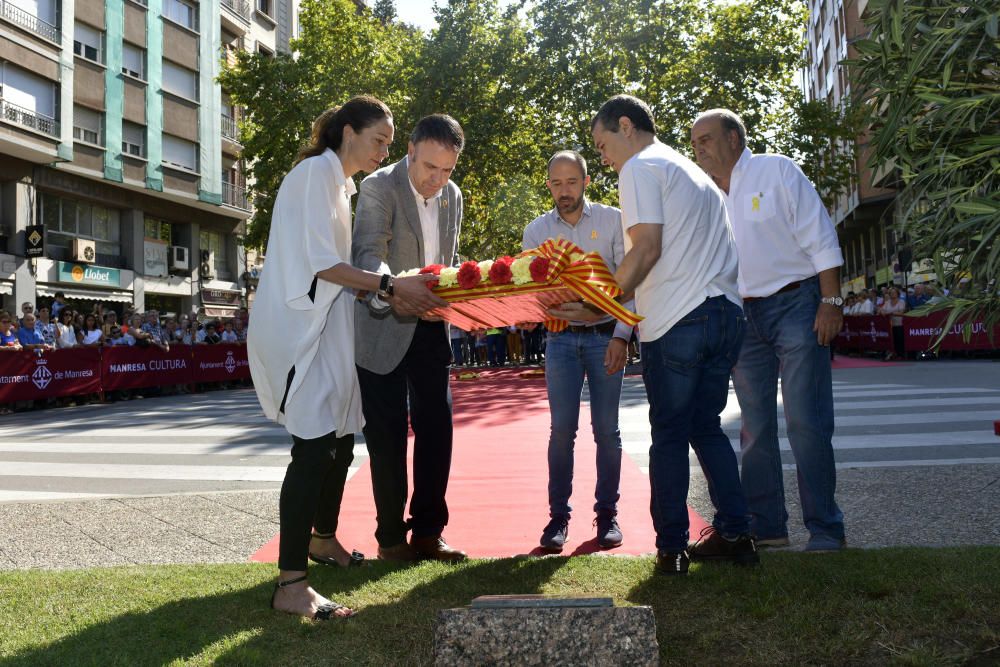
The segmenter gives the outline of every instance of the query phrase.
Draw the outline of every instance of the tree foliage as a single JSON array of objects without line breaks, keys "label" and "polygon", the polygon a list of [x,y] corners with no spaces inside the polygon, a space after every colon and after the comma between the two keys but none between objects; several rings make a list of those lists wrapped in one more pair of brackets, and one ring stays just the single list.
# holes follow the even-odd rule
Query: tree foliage
[{"label": "tree foliage", "polygon": [[437,28],[428,34],[386,19],[395,12],[391,2],[381,0],[374,11],[357,12],[350,0],[304,0],[302,10],[302,37],[292,44],[301,56],[264,62],[257,55],[242,55],[236,68],[223,74],[223,84],[251,113],[243,128],[247,156],[252,162],[256,207],[250,240],[260,246],[266,239],[274,193],[308,131],[310,120],[323,109],[356,93],[369,92],[385,100],[394,111],[398,138],[391,151],[392,160],[404,155],[407,135],[416,119],[430,112],[446,112],[456,117],[466,131],[467,144],[454,175],[466,198],[460,253],[470,257],[487,257],[518,250],[524,225],[553,204],[544,185],[546,160],[556,149],[571,148],[583,151],[596,178],[590,197],[614,201],[614,179],[599,165],[591,144],[589,125],[594,112],[609,96],[626,91],[648,101],[655,112],[662,141],[686,152],[691,122],[700,111],[724,105],[745,117],[753,150],[789,150],[808,168],[830,166],[820,185],[847,180],[842,167],[819,159],[829,148],[837,129],[838,113],[803,103],[795,81],[803,53],[804,5],[798,0],[750,0],[721,4],[708,0],[538,0],[501,7],[499,0],[440,0],[436,6]]},{"label": "tree foliage", "polygon": [[899,226],[912,242],[915,256],[935,257],[937,274],[950,286],[969,285],[940,307],[952,310],[946,331],[959,318],[967,315],[984,316],[990,329],[1000,318],[1000,299],[997,295],[1000,261],[1000,112],[998,17],[996,3],[931,0],[915,3],[898,0],[873,0],[869,5],[870,36],[856,44],[860,55],[857,61],[862,73],[859,83],[872,127],[872,168],[897,169],[902,185],[899,200]]}]

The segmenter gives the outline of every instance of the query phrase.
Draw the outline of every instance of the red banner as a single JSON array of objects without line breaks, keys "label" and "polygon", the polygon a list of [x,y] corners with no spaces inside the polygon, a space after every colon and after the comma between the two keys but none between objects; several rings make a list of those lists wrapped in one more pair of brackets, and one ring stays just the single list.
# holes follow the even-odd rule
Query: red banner
[{"label": "red banner", "polygon": [[[965,321],[956,322],[948,331],[943,340],[939,349],[945,351],[964,350],[962,351],[1000,349],[1000,325],[995,327],[991,343],[985,323],[980,319],[969,322],[971,336],[967,343],[964,338]],[[941,312],[922,317],[903,317],[904,337],[904,346],[907,351],[928,351],[941,333],[947,318],[947,312]]]},{"label": "red banner", "polygon": [[873,316],[862,315],[858,316],[845,316],[843,327],[835,340],[834,345],[836,349],[846,350],[875,351],[885,352],[893,350],[893,344],[891,322],[891,316]]},{"label": "red banner", "polygon": [[144,347],[116,346],[104,348],[101,359],[101,381],[106,391],[192,383],[192,370],[193,364],[191,346],[183,345],[173,345],[168,352],[154,346]]},{"label": "red banner", "polygon": [[193,347],[194,358],[192,382],[206,383],[211,382],[224,382],[250,378],[250,374],[246,346],[232,343],[225,343],[213,345],[198,345]]},{"label": "red banner", "polygon": [[102,390],[100,372],[100,350],[96,348],[78,348],[74,349],[47,351],[40,355],[34,351],[0,352],[0,403],[79,394],[97,393]]}]

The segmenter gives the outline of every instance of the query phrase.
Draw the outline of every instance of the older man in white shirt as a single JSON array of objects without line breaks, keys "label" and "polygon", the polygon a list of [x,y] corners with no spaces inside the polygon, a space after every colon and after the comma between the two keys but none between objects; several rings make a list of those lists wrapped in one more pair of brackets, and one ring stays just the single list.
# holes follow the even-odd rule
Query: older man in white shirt
[{"label": "older man in white shirt", "polygon": [[839,271],[843,261],[837,235],[825,207],[812,184],[792,160],[782,155],[753,155],[746,147],[746,131],[741,119],[732,111],[717,109],[700,114],[692,127],[691,139],[697,161],[722,190],[739,250],[739,288],[748,322],[747,333],[732,377],[742,413],[742,479],[752,518],[752,528],[759,546],[783,546],[789,544],[776,406],[779,375],[789,440],[796,463],[804,523],[810,532],[807,551],[836,551],[845,546],[843,516],[835,500],[836,477],[832,441],[834,425],[831,364],[828,346],[843,326]]}]

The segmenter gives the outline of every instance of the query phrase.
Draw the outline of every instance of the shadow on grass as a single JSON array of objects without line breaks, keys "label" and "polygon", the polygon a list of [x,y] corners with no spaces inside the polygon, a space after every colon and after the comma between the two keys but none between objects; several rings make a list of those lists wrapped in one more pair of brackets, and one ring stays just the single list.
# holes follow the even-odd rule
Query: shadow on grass
[{"label": "shadow on grass", "polygon": [[[456,566],[428,562],[408,569],[381,563],[348,572],[314,567],[309,575],[314,586],[330,598],[360,608],[360,613],[349,621],[311,622],[267,608],[273,586],[273,568],[262,566],[221,566],[142,568],[135,578],[116,576],[114,585],[97,586],[100,592],[80,601],[92,617],[101,608],[113,615],[121,597],[148,591],[153,599],[176,599],[87,624],[69,635],[0,660],[1,665],[104,665],[225,664],[253,665],[366,664],[429,664],[432,658],[433,628],[439,609],[463,606],[480,594],[535,593],[567,562],[564,558],[522,559],[477,561]],[[240,579],[202,596],[175,598],[212,579],[214,573],[224,582],[228,576]],[[94,589],[94,581],[84,585],[85,577],[65,582],[69,596],[76,587]],[[115,570],[89,572],[98,578]],[[67,607],[68,616],[83,617]]]}]

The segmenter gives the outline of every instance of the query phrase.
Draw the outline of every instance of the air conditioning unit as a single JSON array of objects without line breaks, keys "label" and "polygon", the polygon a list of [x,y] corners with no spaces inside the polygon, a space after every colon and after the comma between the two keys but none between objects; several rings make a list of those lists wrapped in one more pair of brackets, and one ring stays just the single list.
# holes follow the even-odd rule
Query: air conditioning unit
[{"label": "air conditioning unit", "polygon": [[74,261],[81,262],[92,263],[96,261],[96,243],[94,240],[82,239],[73,239],[72,246],[72,253]]},{"label": "air conditioning unit", "polygon": [[209,279],[214,278],[214,273],[215,259],[214,252],[207,250],[201,250],[200,278],[205,279]]},{"label": "air conditioning unit", "polygon": [[190,270],[189,248],[181,246],[169,246],[168,250],[169,254],[168,258],[170,270],[175,270],[186,271]]}]

